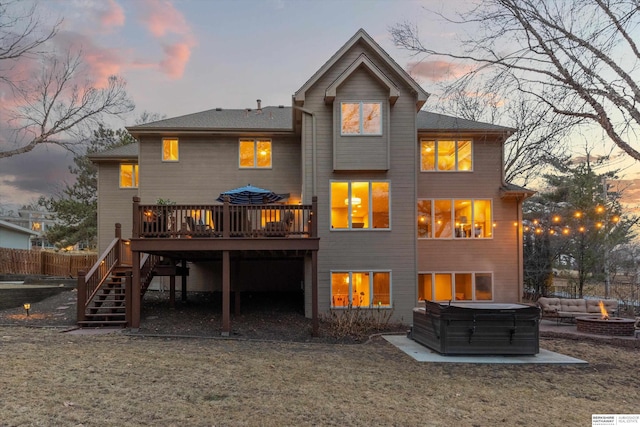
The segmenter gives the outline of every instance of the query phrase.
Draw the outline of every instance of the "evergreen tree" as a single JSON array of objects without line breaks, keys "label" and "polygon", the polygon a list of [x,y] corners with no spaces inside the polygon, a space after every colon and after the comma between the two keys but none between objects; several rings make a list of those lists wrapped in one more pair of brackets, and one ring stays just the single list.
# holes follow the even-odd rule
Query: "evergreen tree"
[{"label": "evergreen tree", "polygon": [[622,215],[621,193],[609,191],[608,181],[616,178],[615,171],[597,175],[587,155],[587,160],[583,163],[568,168],[564,174],[544,176],[550,190],[525,203],[524,209],[526,222],[524,230],[525,279],[530,281],[526,284],[544,293],[552,273],[553,264],[560,266],[562,261],[567,261],[569,269],[575,272],[575,279],[579,298],[583,297],[584,285],[589,282],[608,282],[611,266],[609,255],[615,248],[629,242],[634,236],[633,227],[639,219],[634,216]]},{"label": "evergreen tree", "polygon": [[97,167],[87,157],[92,154],[132,143],[136,140],[124,129],[113,130],[100,124],[98,129],[94,131],[85,154],[74,156],[74,165],[69,167],[70,172],[76,176],[76,180],[72,185],[66,184],[64,189],[57,195],[48,199],[41,198],[39,203],[47,207],[48,211],[55,212],[60,223],[47,231],[46,236],[50,242],[54,242],[56,246],[63,247],[80,243],[90,248],[96,248],[97,232]]}]

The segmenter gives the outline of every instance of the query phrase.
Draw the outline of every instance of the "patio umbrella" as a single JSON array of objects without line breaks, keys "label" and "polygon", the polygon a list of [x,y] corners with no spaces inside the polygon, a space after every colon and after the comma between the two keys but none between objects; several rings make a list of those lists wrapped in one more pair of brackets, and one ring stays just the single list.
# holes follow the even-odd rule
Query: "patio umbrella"
[{"label": "patio umbrella", "polygon": [[226,191],[220,194],[220,195],[216,200],[223,203],[225,196],[229,196],[229,200],[231,204],[257,204],[272,203],[283,199],[284,197],[271,191],[253,186],[250,183],[246,186]]}]

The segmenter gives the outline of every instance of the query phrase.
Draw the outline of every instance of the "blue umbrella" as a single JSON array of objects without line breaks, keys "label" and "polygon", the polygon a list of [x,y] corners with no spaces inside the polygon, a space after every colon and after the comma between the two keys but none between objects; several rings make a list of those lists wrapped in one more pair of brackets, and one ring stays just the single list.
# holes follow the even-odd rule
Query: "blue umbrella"
[{"label": "blue umbrella", "polygon": [[230,204],[257,204],[272,203],[283,199],[284,197],[271,191],[253,186],[249,184],[246,186],[226,191],[220,194],[220,195],[216,200],[223,203],[225,196],[228,196]]}]

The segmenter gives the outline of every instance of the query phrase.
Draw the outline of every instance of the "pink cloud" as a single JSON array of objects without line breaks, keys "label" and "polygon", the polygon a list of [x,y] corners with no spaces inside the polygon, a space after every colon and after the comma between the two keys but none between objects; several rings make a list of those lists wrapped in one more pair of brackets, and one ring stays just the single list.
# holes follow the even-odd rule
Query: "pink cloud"
[{"label": "pink cloud", "polygon": [[107,86],[109,76],[121,74],[127,63],[126,59],[122,55],[122,51],[115,48],[105,48],[96,44],[89,36],[74,32],[65,31],[59,33],[54,40],[60,52],[82,52],[82,60],[86,69],[87,77],[93,81],[95,87],[100,88]]},{"label": "pink cloud", "polygon": [[459,65],[446,61],[422,61],[420,62],[412,62],[407,64],[407,71],[414,76],[416,75],[432,81],[441,81],[459,77],[472,69],[469,66]]},{"label": "pink cloud", "polygon": [[164,46],[165,57],[159,64],[161,70],[169,76],[170,78],[175,79],[182,77],[185,68],[191,54],[191,47],[187,44],[189,43],[180,42],[173,44]]},{"label": "pink cloud", "polygon": [[[196,43],[190,26],[182,13],[176,9],[169,0],[142,0],[138,3],[140,19],[143,24],[152,35],[163,44],[164,57],[158,64],[158,68],[171,79],[178,79],[182,77],[186,66],[191,56],[191,49]],[[141,68],[148,66],[147,62],[140,62],[134,66]]]},{"label": "pink cloud", "polygon": [[156,37],[162,37],[169,33],[182,34],[190,34],[191,30],[187,22],[182,13],[177,10],[169,0],[144,0],[140,2],[141,8],[141,20],[148,30]]},{"label": "pink cloud", "polygon": [[122,27],[125,22],[125,16],[123,8],[114,0],[108,0],[106,4],[107,8],[103,10],[98,13],[98,18],[102,27],[107,31],[115,27]]}]

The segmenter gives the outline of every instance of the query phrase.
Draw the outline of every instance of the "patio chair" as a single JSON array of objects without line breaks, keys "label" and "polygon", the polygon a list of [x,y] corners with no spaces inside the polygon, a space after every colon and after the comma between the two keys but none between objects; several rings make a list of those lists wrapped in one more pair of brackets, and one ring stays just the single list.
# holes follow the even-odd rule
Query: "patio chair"
[{"label": "patio chair", "polygon": [[265,226],[265,235],[269,237],[286,237],[290,231],[291,226],[294,222],[295,217],[294,213],[290,211],[287,211],[283,213],[280,221],[267,222]]},{"label": "patio chair", "polygon": [[193,236],[209,236],[212,231],[209,225],[203,224],[201,220],[196,223],[195,219],[188,215],[185,219],[189,230]]}]

